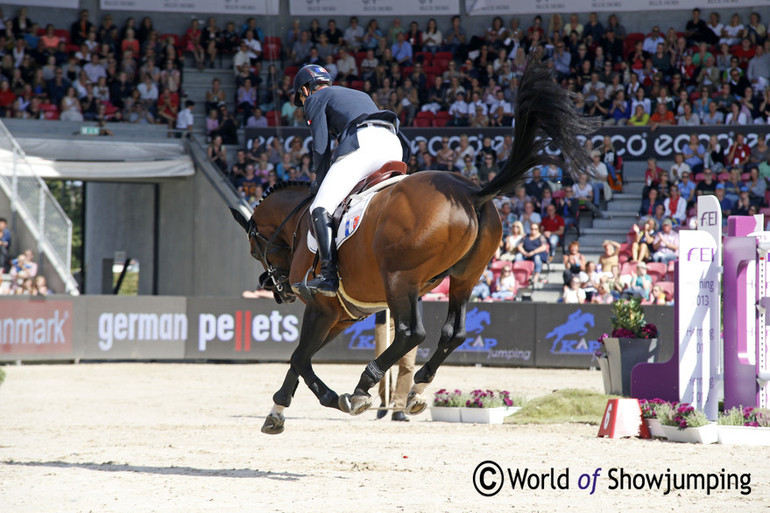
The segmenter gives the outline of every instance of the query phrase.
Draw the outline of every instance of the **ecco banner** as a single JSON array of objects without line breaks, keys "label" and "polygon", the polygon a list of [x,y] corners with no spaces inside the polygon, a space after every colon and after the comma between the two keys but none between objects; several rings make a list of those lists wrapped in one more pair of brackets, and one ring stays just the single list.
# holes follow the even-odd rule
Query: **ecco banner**
[{"label": "ecco banner", "polygon": [[417,15],[456,15],[460,14],[459,0],[312,0],[289,0],[290,16],[316,16],[320,15],[327,16],[337,15],[341,16],[388,15],[400,16]]},{"label": "ecco banner", "polygon": [[[688,144],[690,133],[696,133],[704,145],[708,144],[710,135],[715,134],[723,144],[731,145],[736,133],[745,134],[747,144],[753,147],[759,137],[767,138],[770,131],[770,125],[748,125],[746,126],[721,126],[675,127],[659,128],[653,131],[645,127],[627,127],[603,128],[591,137],[595,146],[601,143],[604,135],[610,135],[619,155],[626,160],[645,160],[650,157],[662,160],[673,160],[675,154]],[[504,137],[513,134],[512,128],[493,128],[485,129],[463,128],[404,128],[403,132],[411,142],[413,151],[417,149],[418,141],[425,140],[430,152],[435,155],[442,145],[442,137],[449,136],[452,147],[458,146],[460,135],[468,135],[471,146],[477,150],[481,148],[483,138],[488,136],[492,138],[494,148],[498,149],[502,146]],[[256,140],[257,144],[269,143],[278,133],[275,128],[264,129],[246,128],[246,138],[250,145]],[[284,144],[288,147],[292,137],[302,137],[304,147],[310,147],[310,130],[303,128],[281,128],[280,135],[285,139]]]},{"label": "ecco banner", "polygon": [[184,359],[184,349],[189,331],[189,325],[186,313],[186,297],[157,297],[149,296],[131,297],[109,296],[84,296],[79,300],[85,309],[85,327],[84,346],[79,353],[83,359]]},{"label": "ecco banner", "polygon": [[[585,368],[591,366],[595,351],[600,350],[599,337],[605,333],[611,333],[610,310],[608,306],[587,304],[581,305],[555,304],[551,305],[538,304],[535,324],[536,350],[536,367],[558,367]],[[666,361],[673,353],[673,312],[670,307],[656,306],[645,306],[646,320],[656,325],[660,334],[659,339],[660,345],[659,361]]]},{"label": "ecco banner", "polygon": [[100,0],[100,8],[107,11],[114,10],[120,10],[148,12],[208,13],[240,15],[279,15],[279,0]]},{"label": "ecco banner", "polygon": [[501,15],[540,14],[586,12],[660,11],[665,10],[688,10],[698,7],[707,7],[712,10],[722,7],[736,8],[761,6],[767,3],[754,0],[710,0],[705,3],[701,0],[616,0],[608,1],[586,0],[518,0],[514,2],[509,0],[466,0],[466,8],[469,15]]},{"label": "ecco banner", "polygon": [[47,299],[18,301],[18,300],[5,299],[0,301],[0,359],[39,359],[72,358],[73,348],[73,302],[68,300],[51,300]]},{"label": "ecco banner", "polygon": [[187,310],[191,328],[186,348],[186,356],[190,359],[207,359],[288,361],[298,342],[304,305],[298,301],[294,303],[278,305],[273,299],[207,298],[188,298],[187,303]]},{"label": "ecco banner", "polygon": [[[534,353],[534,325],[535,305],[517,303],[515,309],[504,303],[473,303],[468,305],[466,317],[466,339],[447,359],[447,363],[458,364],[476,364],[502,366],[533,366],[535,362]],[[351,361],[367,362],[373,359],[375,354],[374,330],[375,318],[371,316],[346,329],[333,341],[319,352],[314,361],[340,362]],[[436,351],[442,327],[447,315],[448,304],[444,302],[423,302],[423,319],[427,335],[423,344],[418,348],[417,361],[424,364]]]}]

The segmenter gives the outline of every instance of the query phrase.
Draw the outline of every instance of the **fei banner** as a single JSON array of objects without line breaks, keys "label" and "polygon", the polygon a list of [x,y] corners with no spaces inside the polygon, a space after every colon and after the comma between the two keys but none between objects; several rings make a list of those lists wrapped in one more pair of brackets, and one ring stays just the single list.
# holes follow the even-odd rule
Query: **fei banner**
[{"label": "fei banner", "polygon": [[100,0],[100,9],[105,10],[117,10],[151,12],[207,13],[241,15],[279,15],[279,0]]},{"label": "fei banner", "polygon": [[328,16],[337,15],[341,16],[390,15],[396,16],[419,15],[460,15],[459,0],[325,0],[289,0],[290,16],[315,16],[319,15]]},{"label": "fei banner", "polygon": [[[592,12],[652,11],[671,10],[688,10],[698,7],[704,7],[702,0],[614,0],[610,2],[599,0],[572,0],[568,2],[564,0],[519,0],[515,2],[508,0],[469,0],[466,2],[468,14],[473,15],[504,15],[569,13]],[[709,1],[706,7],[711,8],[727,7],[733,8],[764,6],[768,3],[754,0],[717,0]]]}]

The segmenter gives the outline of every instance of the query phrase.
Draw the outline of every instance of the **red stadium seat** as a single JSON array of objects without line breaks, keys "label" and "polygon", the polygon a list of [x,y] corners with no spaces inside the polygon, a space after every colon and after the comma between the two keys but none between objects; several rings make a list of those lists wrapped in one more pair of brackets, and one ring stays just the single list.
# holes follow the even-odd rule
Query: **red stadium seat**
[{"label": "red stadium seat", "polygon": [[622,275],[632,275],[636,273],[637,262],[632,262],[628,261],[622,265],[620,273]]},{"label": "red stadium seat", "polygon": [[424,118],[415,118],[413,122],[413,126],[416,127],[425,128],[432,127],[433,125],[433,120],[431,120]]},{"label": "red stadium seat", "polygon": [[264,43],[267,44],[275,44],[279,46],[283,45],[282,44],[281,38],[277,36],[268,36],[264,38]]},{"label": "red stadium seat", "polygon": [[675,286],[674,282],[670,281],[660,281],[656,284],[660,286],[665,294],[666,301],[673,301],[674,298]]},{"label": "red stadium seat", "polygon": [[526,261],[513,262],[512,266],[512,270],[517,282],[520,287],[528,287],[531,277],[534,272],[534,262],[525,260]]},{"label": "red stadium seat", "polygon": [[433,121],[433,127],[444,127],[451,120],[451,116],[448,111],[439,111],[435,113],[435,118]]},{"label": "red stadium seat", "polygon": [[666,281],[674,282],[674,274],[676,261],[674,260],[668,262],[666,276]]},{"label": "red stadium seat", "polygon": [[281,119],[280,112],[273,110],[266,112],[265,116],[268,121],[268,126],[273,127],[281,125]]},{"label": "red stadium seat", "polygon": [[59,120],[59,111],[58,107],[54,104],[48,103],[41,103],[40,108],[43,113],[45,120]]},{"label": "red stadium seat", "polygon": [[446,51],[440,51],[435,53],[433,57],[434,60],[439,59],[452,60],[454,56],[452,52]]},{"label": "red stadium seat", "polygon": [[433,54],[430,52],[417,52],[414,57],[415,57],[415,62],[420,62],[420,58],[422,63],[424,68],[433,60]]},{"label": "red stadium seat", "polygon": [[723,172],[718,174],[717,178],[719,182],[723,182],[723,183],[729,180],[730,175],[726,172]]},{"label": "red stadium seat", "polygon": [[54,34],[59,37],[60,41],[62,41],[69,45],[71,41],[70,38],[70,31],[66,29],[54,29]]},{"label": "red stadium seat", "polygon": [[270,60],[280,60],[282,53],[282,49],[280,44],[277,45],[272,43],[266,43],[263,47],[263,55],[265,59]]},{"label": "red stadium seat", "polygon": [[160,36],[159,37],[160,41],[165,42],[168,38],[172,38],[174,42],[174,46],[179,49],[181,46],[181,39],[179,35],[172,33],[167,33]]},{"label": "red stadium seat", "polygon": [[660,262],[650,262],[647,264],[648,270],[648,274],[652,277],[653,283],[657,283],[659,281],[665,280],[666,275],[667,271],[667,264]]},{"label": "red stadium seat", "polygon": [[361,90],[363,89],[364,82],[361,80],[352,80],[350,83],[350,87],[354,89]]}]

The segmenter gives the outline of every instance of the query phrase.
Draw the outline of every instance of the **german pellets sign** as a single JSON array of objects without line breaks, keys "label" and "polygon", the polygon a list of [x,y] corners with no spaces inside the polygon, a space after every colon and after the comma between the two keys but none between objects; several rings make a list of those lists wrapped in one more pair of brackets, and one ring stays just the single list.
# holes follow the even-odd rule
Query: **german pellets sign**
[{"label": "german pellets sign", "polygon": [[459,0],[289,0],[290,12],[291,16],[316,16],[321,15],[326,16],[337,15],[341,16],[360,15],[391,15],[396,16],[419,15],[455,15],[460,14]]}]

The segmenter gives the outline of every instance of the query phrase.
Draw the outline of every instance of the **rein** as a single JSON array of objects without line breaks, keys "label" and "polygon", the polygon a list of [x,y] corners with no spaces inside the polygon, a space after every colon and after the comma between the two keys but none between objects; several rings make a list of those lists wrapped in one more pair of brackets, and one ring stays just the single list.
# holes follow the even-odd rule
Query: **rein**
[{"label": "rein", "polygon": [[288,281],[288,273],[283,274],[269,262],[268,255],[272,252],[283,249],[293,252],[295,243],[301,220],[297,222],[292,237],[292,242],[291,246],[275,243],[276,238],[292,217],[298,213],[303,207],[304,209],[315,196],[309,195],[296,205],[282,222],[278,226],[269,239],[260,233],[257,228],[256,223],[252,222],[253,229],[248,233],[250,237],[258,238],[266,243],[263,252],[262,256],[266,269],[266,276],[259,280],[264,287],[264,281],[268,278],[272,281],[275,292],[285,301],[286,299],[285,295],[286,291],[285,285]]}]

